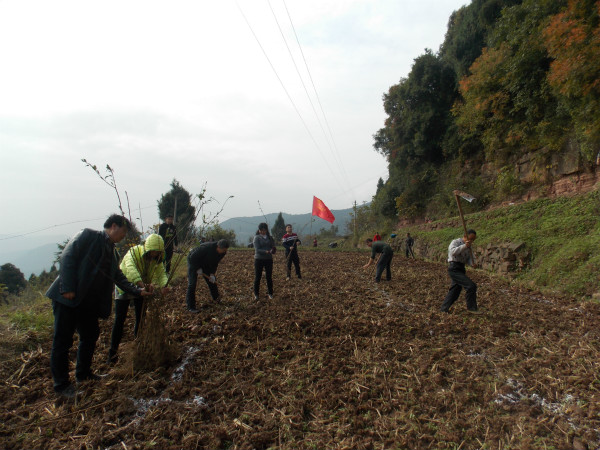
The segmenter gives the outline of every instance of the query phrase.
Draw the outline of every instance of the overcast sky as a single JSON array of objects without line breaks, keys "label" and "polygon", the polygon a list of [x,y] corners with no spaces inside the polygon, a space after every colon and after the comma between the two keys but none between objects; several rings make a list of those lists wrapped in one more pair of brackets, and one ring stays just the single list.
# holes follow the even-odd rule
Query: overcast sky
[{"label": "overcast sky", "polygon": [[310,212],[314,194],[334,210],[371,200],[379,177],[387,178],[386,160],[372,149],[373,136],[385,121],[381,95],[409,73],[414,59],[428,48],[438,51],[451,13],[469,2],[465,0],[265,0],[120,1],[0,0],[0,140],[1,236],[35,232],[69,235],[84,227],[100,229],[105,216],[117,211],[117,195],[80,162],[83,157],[102,168],[112,165],[122,195],[127,191],[134,217],[142,216],[144,227],[158,222],[156,203],[175,177],[190,193],[199,193],[205,182],[208,194],[221,202],[233,194],[221,218],[260,215],[259,200],[265,213],[281,211],[294,214]]}]

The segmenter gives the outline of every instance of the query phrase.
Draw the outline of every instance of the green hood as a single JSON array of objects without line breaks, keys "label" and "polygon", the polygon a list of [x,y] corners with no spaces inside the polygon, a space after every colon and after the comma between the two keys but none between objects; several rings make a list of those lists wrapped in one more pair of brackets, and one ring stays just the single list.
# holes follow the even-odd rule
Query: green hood
[{"label": "green hood", "polygon": [[164,243],[163,239],[160,235],[156,234],[151,234],[146,240],[144,244],[144,253],[151,251],[157,251],[164,252]]}]

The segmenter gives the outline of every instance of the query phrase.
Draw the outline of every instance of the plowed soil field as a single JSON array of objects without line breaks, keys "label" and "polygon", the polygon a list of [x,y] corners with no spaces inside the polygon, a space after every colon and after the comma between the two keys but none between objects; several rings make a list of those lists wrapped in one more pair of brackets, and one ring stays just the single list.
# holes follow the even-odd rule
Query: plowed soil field
[{"label": "plowed soil field", "polygon": [[368,253],[300,252],[304,279],[286,281],[282,254],[275,255],[275,300],[267,300],[264,283],[258,303],[252,299],[253,253],[231,250],[221,263],[218,279],[223,296],[223,304],[210,303],[205,283],[198,286],[199,315],[185,310],[185,284],[174,287],[164,316],[180,357],[172,366],[141,374],[131,371],[133,311],[129,314],[120,362],[113,368],[105,364],[112,322],[104,321],[94,363],[97,372],[107,374],[100,382],[80,384],[81,396],[75,404],[55,401],[48,363],[51,342],[2,366],[0,442],[1,449],[33,448],[106,449],[372,449],[599,449],[600,441],[600,304],[544,295],[532,290],[515,287],[479,271],[469,272],[476,283],[482,316],[467,315],[463,293],[449,315],[438,311],[449,284],[445,266],[394,256],[392,282],[373,283],[373,271],[360,268],[368,260]]}]

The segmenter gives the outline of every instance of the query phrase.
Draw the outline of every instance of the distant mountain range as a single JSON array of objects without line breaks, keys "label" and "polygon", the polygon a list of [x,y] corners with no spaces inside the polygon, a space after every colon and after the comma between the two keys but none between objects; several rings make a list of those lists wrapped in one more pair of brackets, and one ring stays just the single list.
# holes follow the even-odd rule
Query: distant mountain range
[{"label": "distant mountain range", "polygon": [[[49,271],[55,258],[55,254],[58,250],[57,244],[62,243],[72,236],[62,235],[50,235],[24,236],[15,238],[5,235],[0,235],[0,265],[11,263],[22,271],[27,280],[32,273],[38,275],[44,270]],[[245,245],[251,241],[256,232],[259,223],[265,222],[265,216],[230,218],[220,223],[221,228],[235,231],[238,245]],[[290,223],[301,239],[308,237],[311,231],[311,218],[312,220],[312,234],[318,234],[321,228],[329,229],[332,225],[324,220],[313,216],[309,213],[303,214],[292,214],[282,213],[285,223]],[[345,234],[347,225],[351,220],[350,214],[353,210],[349,208],[341,210],[331,210],[335,217],[334,225],[338,227],[339,234]],[[271,213],[266,215],[266,221],[271,228],[279,213]]]},{"label": "distant mountain range", "polygon": [[25,236],[12,239],[7,239],[6,235],[0,235],[0,265],[7,263],[11,263],[22,271],[27,280],[32,273],[38,275],[44,270],[49,271],[55,258],[55,254],[58,250],[57,244],[64,242],[70,236],[62,235],[57,235]]},{"label": "distant mountain range", "polygon": [[[236,237],[238,245],[244,245],[250,242],[253,238],[258,228],[258,224],[265,221],[265,216],[254,216],[250,217],[239,217],[227,219],[219,224],[223,229],[232,230],[236,233]],[[318,234],[321,228],[329,229],[332,225],[323,219],[313,216],[309,213],[301,214],[289,214],[282,212],[283,219],[286,224],[291,224],[295,232],[299,235],[300,239],[307,236],[311,233],[311,218],[312,220],[312,234]],[[340,210],[332,210],[335,220],[333,225],[338,227],[339,234],[345,234],[347,225],[351,220],[352,208]],[[271,213],[266,215],[266,221],[270,227],[272,227],[279,213]]]}]

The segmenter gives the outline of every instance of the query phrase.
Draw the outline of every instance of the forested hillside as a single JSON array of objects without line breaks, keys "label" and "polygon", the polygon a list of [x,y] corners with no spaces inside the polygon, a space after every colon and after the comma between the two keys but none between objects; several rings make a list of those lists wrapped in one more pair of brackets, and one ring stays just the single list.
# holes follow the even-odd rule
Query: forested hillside
[{"label": "forested hillside", "polygon": [[594,173],[600,133],[600,1],[582,0],[475,0],[450,16],[445,40],[437,53],[427,50],[415,59],[411,72],[390,88],[383,98],[387,118],[384,125],[374,136],[374,148],[389,161],[389,179],[384,184],[381,179],[371,210],[381,218],[443,217],[453,210],[452,189],[465,190],[479,199],[478,209],[490,203],[516,198],[532,191],[543,196],[555,180],[565,175]]}]

